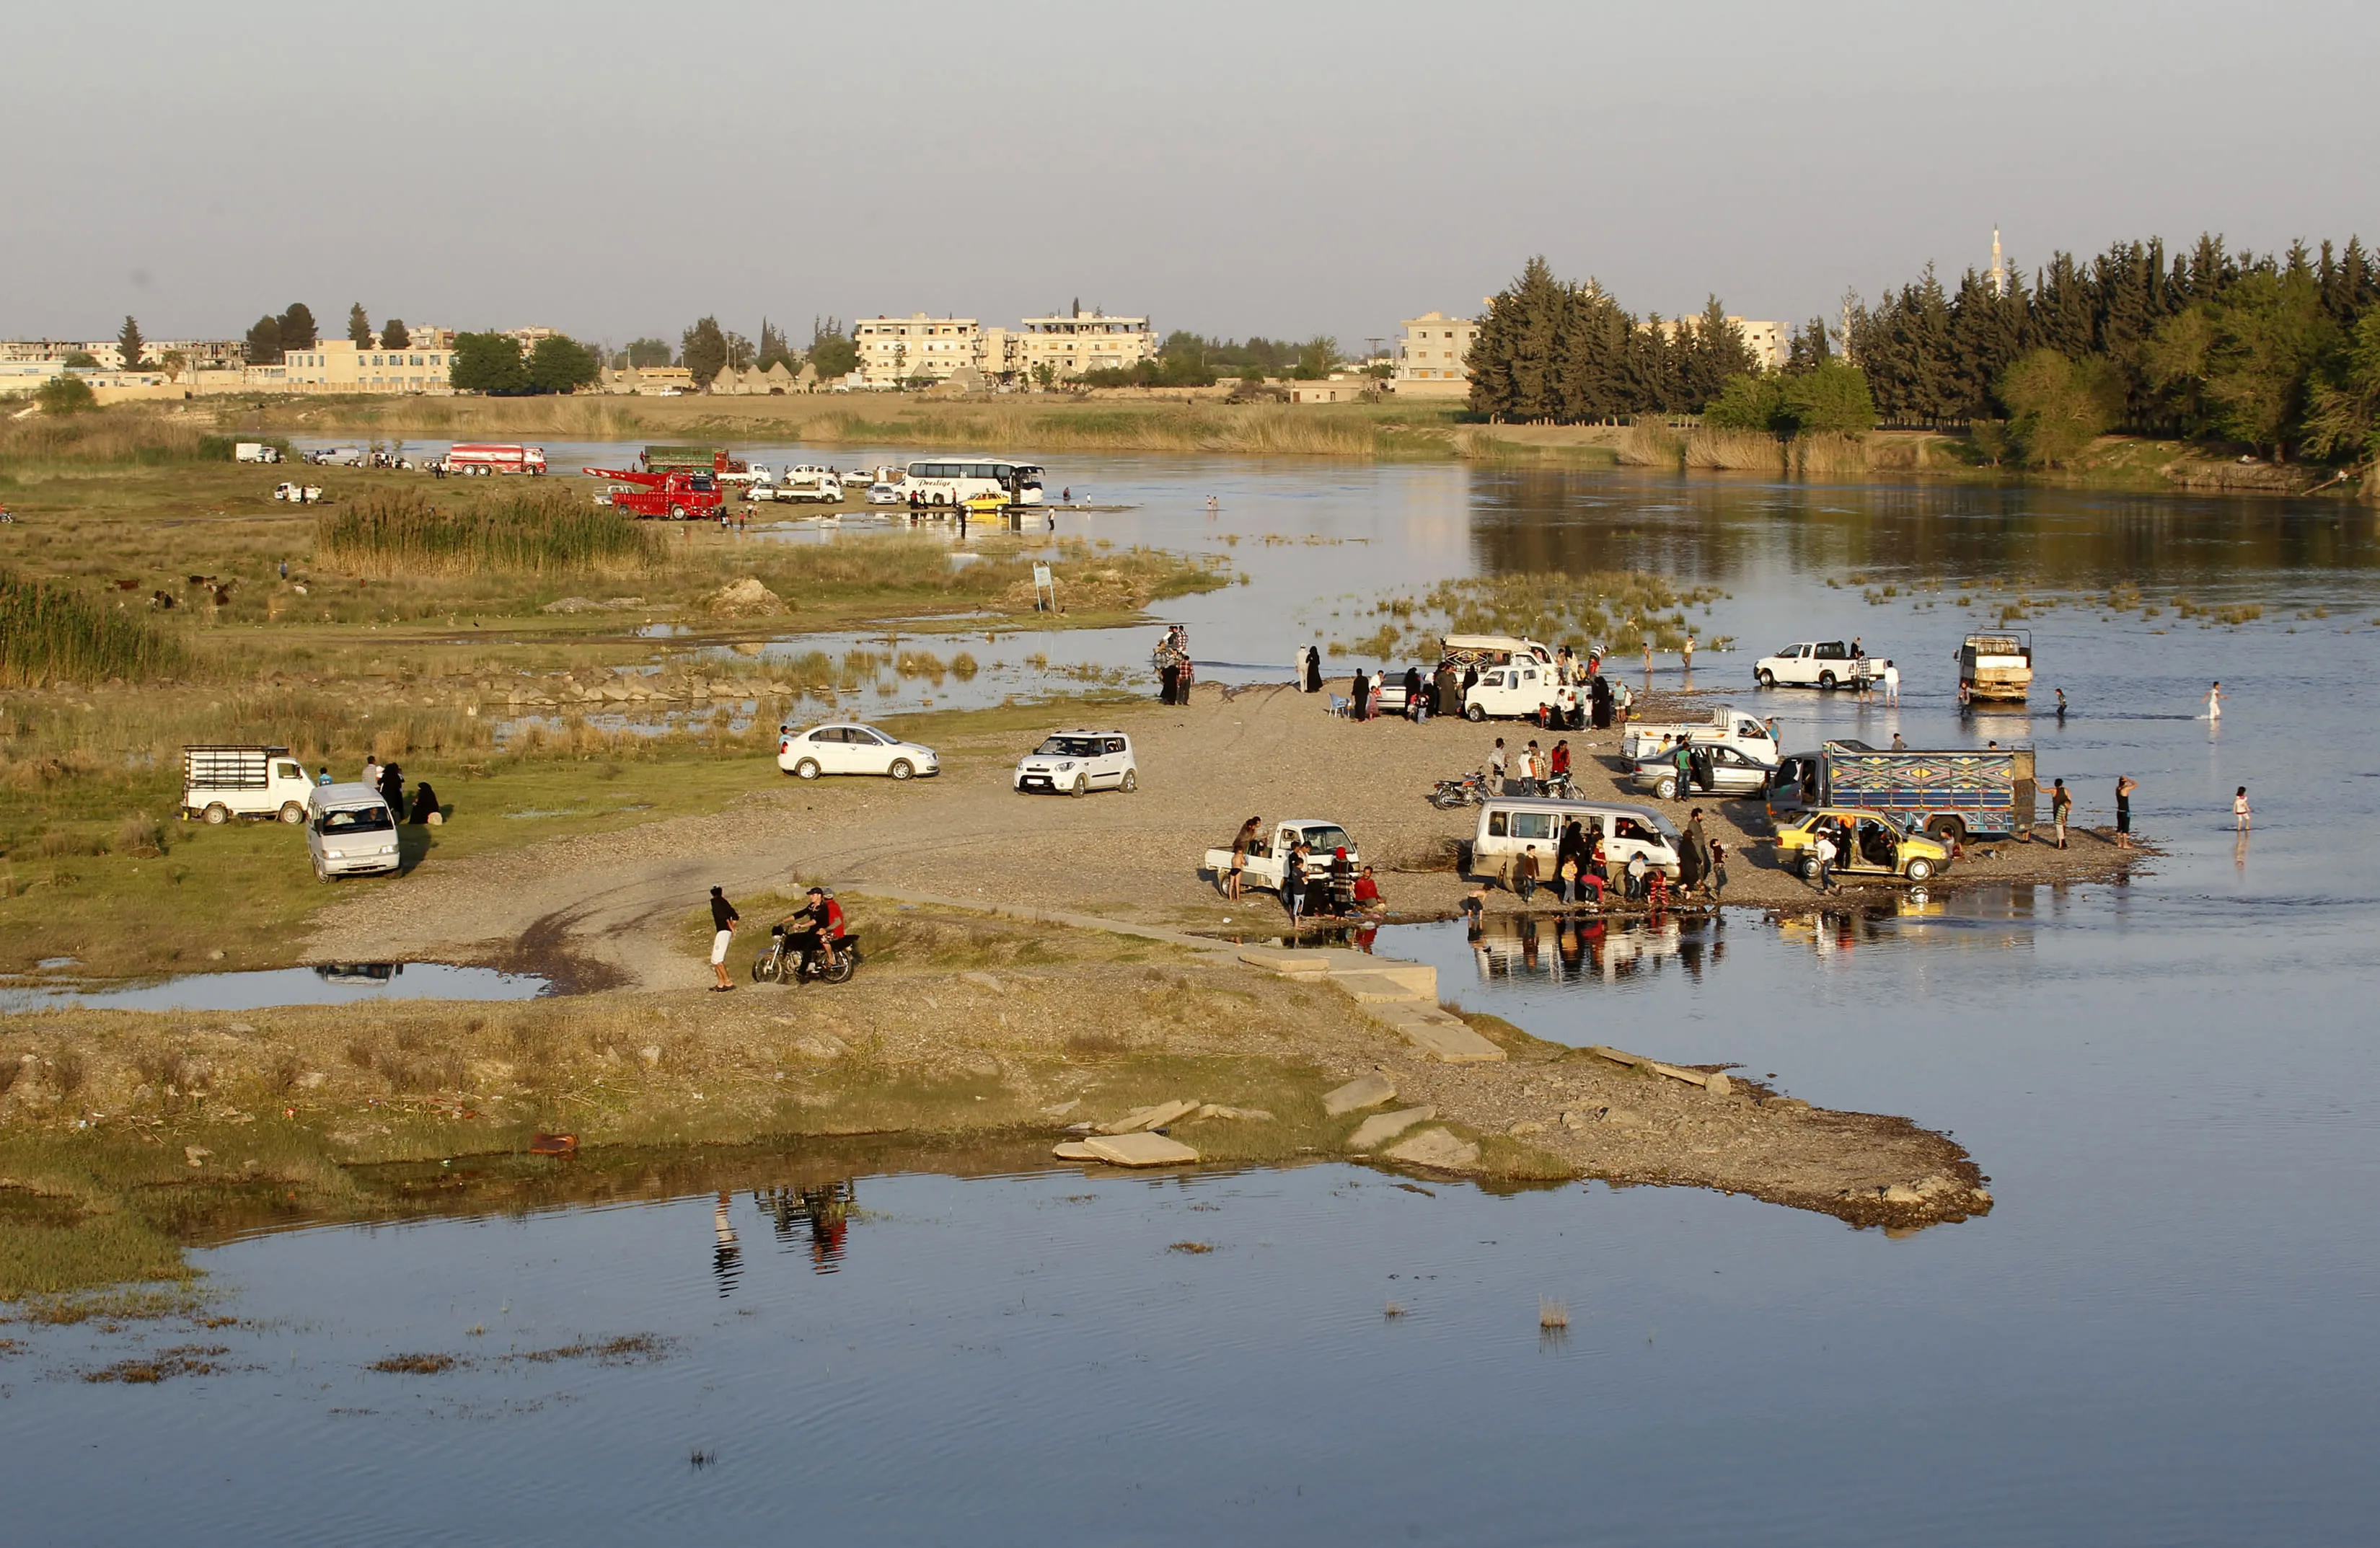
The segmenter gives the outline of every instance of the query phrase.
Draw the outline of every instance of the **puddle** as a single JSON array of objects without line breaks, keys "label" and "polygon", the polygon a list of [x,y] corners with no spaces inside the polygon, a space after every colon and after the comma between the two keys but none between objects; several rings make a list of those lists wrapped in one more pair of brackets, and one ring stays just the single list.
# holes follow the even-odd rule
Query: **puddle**
[{"label": "puddle", "polygon": [[33,988],[0,988],[0,1012],[11,1013],[74,1008],[155,1010],[243,1010],[275,1007],[398,999],[507,1000],[533,998],[551,989],[544,976],[437,963],[359,962],[318,964],[310,967],[184,974],[156,982],[116,986],[97,985]]}]

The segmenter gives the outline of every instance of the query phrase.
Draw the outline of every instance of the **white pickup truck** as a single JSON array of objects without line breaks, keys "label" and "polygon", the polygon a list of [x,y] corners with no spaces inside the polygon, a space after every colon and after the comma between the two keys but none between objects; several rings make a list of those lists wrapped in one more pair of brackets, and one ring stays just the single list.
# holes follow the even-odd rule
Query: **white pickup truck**
[{"label": "white pickup truck", "polygon": [[840,503],[845,498],[841,478],[832,469],[813,465],[789,466],[774,478],[752,484],[749,493],[750,499],[794,502]]},{"label": "white pickup truck", "polygon": [[1771,767],[1779,760],[1779,748],[1761,718],[1729,706],[1712,710],[1705,720],[1659,723],[1633,721],[1624,732],[1621,749],[1622,756],[1632,761],[1645,757],[1667,743],[1672,744],[1682,740],[1695,744],[1729,746]]},{"label": "white pickup truck", "polygon": [[1755,681],[1763,689],[1785,685],[1812,686],[1830,691],[1840,686],[1853,687],[1863,673],[1872,676],[1881,673],[1881,660],[1855,654],[1851,644],[1840,640],[1796,643],[1755,662]]},{"label": "white pickup truck", "polygon": [[293,825],[306,820],[308,800],[315,786],[287,747],[251,745],[193,745],[184,747],[184,784],[179,808],[186,818],[195,815],[210,824],[226,824],[233,816],[273,817]]},{"label": "white pickup truck", "polygon": [[[1360,867],[1361,859],[1354,842],[1341,825],[1329,819],[1287,819],[1278,823],[1269,837],[1261,835],[1248,851],[1243,867],[1243,886],[1280,890],[1283,861],[1293,843],[1302,839],[1309,847],[1308,872],[1327,871],[1338,847],[1346,847],[1351,866]],[[1227,847],[1207,850],[1202,865],[1220,881],[1231,871],[1232,851]]]}]

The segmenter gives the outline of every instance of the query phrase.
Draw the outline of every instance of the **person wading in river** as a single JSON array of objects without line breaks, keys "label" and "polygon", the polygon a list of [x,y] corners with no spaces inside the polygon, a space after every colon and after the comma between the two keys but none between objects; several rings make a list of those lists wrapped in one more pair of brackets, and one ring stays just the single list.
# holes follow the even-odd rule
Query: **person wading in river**
[{"label": "person wading in river", "polygon": [[2137,781],[2128,775],[2121,775],[2118,781],[2116,791],[2117,833],[2117,846],[2123,849],[2135,848],[2131,840],[2131,799],[2137,788]]}]

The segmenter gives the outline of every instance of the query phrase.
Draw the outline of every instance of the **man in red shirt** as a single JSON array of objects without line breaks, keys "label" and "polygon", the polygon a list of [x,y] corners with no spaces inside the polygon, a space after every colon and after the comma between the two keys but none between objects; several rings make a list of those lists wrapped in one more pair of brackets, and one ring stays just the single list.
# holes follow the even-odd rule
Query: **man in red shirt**
[{"label": "man in red shirt", "polygon": [[844,935],[845,922],[840,904],[820,888],[815,886],[808,890],[808,905],[791,915],[785,923],[791,927],[799,920],[801,925],[789,931],[800,955],[800,972],[806,975],[814,954],[821,957],[830,967],[835,961],[834,945]]}]

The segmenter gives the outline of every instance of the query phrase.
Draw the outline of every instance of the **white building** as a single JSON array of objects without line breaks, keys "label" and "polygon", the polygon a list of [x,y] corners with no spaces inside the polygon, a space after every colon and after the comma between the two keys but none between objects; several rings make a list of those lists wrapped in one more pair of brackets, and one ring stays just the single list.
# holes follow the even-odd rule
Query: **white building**
[{"label": "white building", "polygon": [[1464,397],[1469,392],[1467,357],[1479,333],[1479,322],[1431,311],[1421,317],[1404,320],[1395,352],[1393,388],[1400,397]]},{"label": "white building", "polygon": [[1094,370],[1127,369],[1158,355],[1158,345],[1148,317],[1110,317],[1095,308],[1087,315],[1077,308],[1068,314],[1026,318],[1015,333],[996,330],[998,349],[988,350],[987,372],[1015,380],[1037,380],[1038,369],[1047,365],[1053,380],[1062,381]]},{"label": "white building", "polygon": [[883,316],[855,321],[851,334],[860,358],[859,373],[870,388],[891,388],[919,378],[939,382],[964,365],[981,369],[984,334],[976,319],[933,318],[918,312],[902,320]]}]

